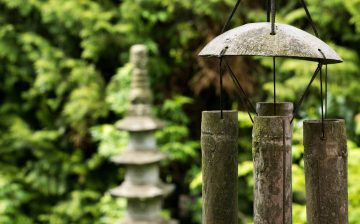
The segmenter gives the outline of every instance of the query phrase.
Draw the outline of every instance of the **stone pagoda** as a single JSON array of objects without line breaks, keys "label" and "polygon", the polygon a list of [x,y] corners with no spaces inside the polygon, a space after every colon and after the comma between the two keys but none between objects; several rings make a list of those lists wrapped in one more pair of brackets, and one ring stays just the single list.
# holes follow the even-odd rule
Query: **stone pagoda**
[{"label": "stone pagoda", "polygon": [[133,45],[130,51],[130,60],[133,66],[131,88],[129,98],[131,104],[127,116],[122,120],[118,121],[116,125],[120,130],[129,132],[130,138],[127,148],[119,155],[112,158],[114,163],[126,166],[125,181],[118,187],[111,190],[111,194],[116,197],[122,197],[127,199],[127,204],[126,217],[119,223],[124,224],[172,224],[177,222],[163,219],[160,215],[162,208],[162,204],[163,198],[173,191],[173,185],[166,184],[161,181],[159,177],[159,162],[165,158],[164,154],[159,152],[154,135],[155,131],[164,127],[164,122],[152,116],[152,96],[147,72],[148,52],[147,47],[143,45]]}]

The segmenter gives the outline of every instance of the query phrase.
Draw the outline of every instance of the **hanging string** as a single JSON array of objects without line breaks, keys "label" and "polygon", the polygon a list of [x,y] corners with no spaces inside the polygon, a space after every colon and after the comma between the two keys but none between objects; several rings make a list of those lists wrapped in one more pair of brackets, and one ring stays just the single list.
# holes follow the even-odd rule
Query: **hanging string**
[{"label": "hanging string", "polygon": [[321,118],[322,130],[322,134],[321,139],[325,139],[325,135],[324,118],[324,109],[323,92],[323,83],[322,68],[320,70],[320,90],[321,106]]},{"label": "hanging string", "polygon": [[237,1],[234,7],[227,20],[225,24],[222,29],[221,34],[225,32],[227,29],[233,17],[241,2],[241,0],[237,0]]},{"label": "hanging string", "polygon": [[225,59],[225,63],[232,77],[234,77],[235,81],[236,84],[239,89],[242,93],[245,98],[248,111],[250,111],[250,109],[253,113],[257,114],[256,110],[254,106],[249,99],[249,98],[245,91],[244,92],[244,88],[241,85],[237,77],[233,71],[231,67],[227,61]]},{"label": "hanging string", "polygon": [[274,94],[273,92],[274,96],[274,114],[276,117],[276,57],[273,57],[273,88]]},{"label": "hanging string", "polygon": [[301,3],[305,11],[309,22],[315,34],[315,36],[319,38],[319,34],[316,26],[315,23],[314,23],[310,13],[306,5],[305,0],[300,0]]},{"label": "hanging string", "polygon": [[275,27],[276,11],[276,2],[275,0],[271,0],[271,33],[269,34],[273,35],[277,34],[275,32]]},{"label": "hanging string", "polygon": [[[270,0],[268,0],[268,7],[267,11],[268,17],[267,19],[269,20],[270,18],[269,13],[270,15],[269,11],[271,10],[271,35],[275,35],[276,34],[275,29],[276,11],[276,2],[275,0],[271,0],[270,4],[270,10],[269,9],[269,2]],[[274,103],[273,105],[274,109],[274,115],[276,115],[276,57],[273,57],[273,85]]]},{"label": "hanging string", "polygon": [[248,96],[241,85],[235,74],[226,60],[225,59],[225,63],[227,68],[230,73],[230,77],[232,78],[234,84],[237,89],[238,94],[241,101],[245,106],[247,110],[247,112],[252,122],[253,124],[254,122],[254,121],[250,112],[252,109],[252,112],[256,114],[256,110],[252,103],[250,101]]},{"label": "hanging string", "polygon": [[[221,119],[223,119],[223,105],[222,101],[223,83],[223,72],[222,68],[223,56],[224,55],[226,50],[227,50],[227,46],[225,49],[224,48],[220,54],[219,66],[220,80],[220,105],[221,115]],[[237,0],[237,1],[226,22],[223,27],[221,31],[221,34],[225,32],[227,29],[233,17],[241,2],[241,0]]]},{"label": "hanging string", "polygon": [[[328,106],[328,64],[326,63],[325,66],[325,118],[327,118]],[[325,63],[327,59],[325,55],[321,49],[318,49],[321,54],[323,56]]]},{"label": "hanging string", "polygon": [[315,71],[308,85],[303,94],[298,102],[295,106],[294,109],[293,116],[290,123],[292,123],[295,117],[295,113],[296,115],[301,106],[305,97],[308,93],[310,89],[311,85],[315,79],[321,69],[322,65],[322,63],[319,63],[316,70]]},{"label": "hanging string", "polygon": [[219,82],[220,86],[220,107],[221,115],[221,119],[223,119],[223,104],[222,100],[223,96],[222,97],[223,91],[223,71],[222,67],[223,57],[221,56],[219,60],[219,68],[220,80],[219,78],[220,84]]},{"label": "hanging string", "polygon": [[327,118],[328,106],[328,64],[326,64],[325,67],[325,119]]}]

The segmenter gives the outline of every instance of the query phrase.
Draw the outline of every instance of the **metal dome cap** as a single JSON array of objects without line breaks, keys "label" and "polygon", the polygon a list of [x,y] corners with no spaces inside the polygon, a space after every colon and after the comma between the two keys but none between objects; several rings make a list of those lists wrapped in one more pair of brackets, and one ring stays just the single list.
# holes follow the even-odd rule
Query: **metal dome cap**
[{"label": "metal dome cap", "polygon": [[250,23],[230,30],[216,37],[203,48],[199,54],[199,56],[215,57],[226,56],[264,56],[287,57],[320,62],[324,64],[330,64],[341,63],[342,61],[341,57],[327,44],[315,36],[295,27],[289,25],[276,23],[275,26],[276,35],[271,35],[271,23],[267,22],[262,22],[260,23]]}]

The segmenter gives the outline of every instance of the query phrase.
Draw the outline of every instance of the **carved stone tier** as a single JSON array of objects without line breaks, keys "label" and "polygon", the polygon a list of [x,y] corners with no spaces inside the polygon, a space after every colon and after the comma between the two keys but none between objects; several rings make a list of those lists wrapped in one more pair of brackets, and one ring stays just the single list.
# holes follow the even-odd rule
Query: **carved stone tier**
[{"label": "carved stone tier", "polygon": [[149,116],[129,116],[115,124],[117,128],[124,131],[135,132],[152,131],[160,129],[164,127],[166,123],[156,118]]},{"label": "carved stone tier", "polygon": [[160,182],[155,185],[132,185],[134,184],[127,182],[125,182],[120,186],[111,190],[111,194],[114,196],[123,197],[130,199],[141,199],[139,200],[149,199],[157,197],[164,197],[168,195],[174,190],[174,186],[172,185],[165,184],[161,182]]},{"label": "carved stone tier", "polygon": [[117,163],[115,164],[132,165],[144,165],[148,164],[157,163],[166,158],[166,155],[160,152],[153,150],[131,150],[127,149],[121,154],[117,156],[111,158],[112,162]]}]

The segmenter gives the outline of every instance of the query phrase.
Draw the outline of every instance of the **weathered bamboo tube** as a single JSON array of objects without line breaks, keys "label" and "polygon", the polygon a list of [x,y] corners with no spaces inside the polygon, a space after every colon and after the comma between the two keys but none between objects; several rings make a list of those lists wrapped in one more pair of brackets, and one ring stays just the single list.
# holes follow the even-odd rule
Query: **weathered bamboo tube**
[{"label": "weathered bamboo tube", "polygon": [[257,103],[257,110],[258,116],[255,117],[252,135],[254,171],[254,224],[292,224],[292,186],[291,182],[292,176],[291,174],[292,160],[291,146],[292,142],[292,126],[290,122],[293,110],[293,103],[276,103],[276,116],[275,116],[273,103]]},{"label": "weathered bamboo tube", "polygon": [[[348,224],[348,203],[347,180],[347,146],[345,120],[325,120],[323,127],[321,121],[305,121],[303,130],[304,138],[304,155],[305,169],[307,220],[307,224]],[[324,138],[323,136],[324,129]]]},{"label": "weathered bamboo tube", "polygon": [[238,196],[237,192],[238,158],[238,113],[234,111],[223,111],[223,119],[221,119],[221,115],[219,111],[207,111],[202,113],[201,134],[202,162],[203,190],[202,188],[203,206],[203,224],[238,224]]}]

